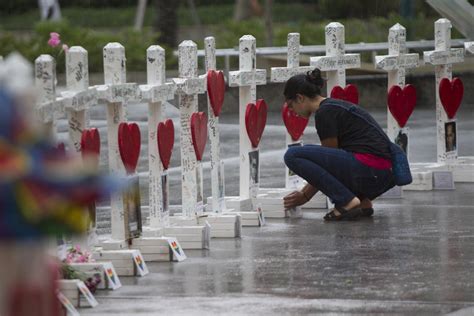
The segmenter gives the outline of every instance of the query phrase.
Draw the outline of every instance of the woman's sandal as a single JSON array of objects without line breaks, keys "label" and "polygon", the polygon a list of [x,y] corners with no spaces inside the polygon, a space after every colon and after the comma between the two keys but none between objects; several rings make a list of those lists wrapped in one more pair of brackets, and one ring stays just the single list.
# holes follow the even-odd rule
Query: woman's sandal
[{"label": "woman's sandal", "polygon": [[361,211],[361,216],[364,217],[371,217],[373,215],[374,211],[374,209],[372,208],[362,208]]},{"label": "woman's sandal", "polygon": [[[324,220],[329,221],[353,220],[354,220],[358,219],[361,215],[361,209],[359,208],[352,208],[354,209],[347,210],[341,207],[335,207],[335,210],[333,210],[328,213],[324,216]],[[336,209],[340,214],[338,215],[334,214]]]}]

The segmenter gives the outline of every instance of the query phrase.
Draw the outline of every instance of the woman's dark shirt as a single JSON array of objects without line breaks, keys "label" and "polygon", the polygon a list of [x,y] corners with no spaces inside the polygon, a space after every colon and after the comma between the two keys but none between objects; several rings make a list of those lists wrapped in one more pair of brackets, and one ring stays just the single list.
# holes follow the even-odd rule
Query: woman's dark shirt
[{"label": "woman's dark shirt", "polygon": [[[334,104],[338,104],[347,107],[354,104],[340,100],[331,98],[327,98],[321,102],[320,107],[315,114],[315,123],[318,135],[321,140],[329,138],[337,137],[339,148],[343,149],[350,152],[362,154],[368,154],[390,160],[390,150],[386,138],[375,128],[359,117]],[[358,112],[372,124],[379,125],[368,112],[359,107]]]}]

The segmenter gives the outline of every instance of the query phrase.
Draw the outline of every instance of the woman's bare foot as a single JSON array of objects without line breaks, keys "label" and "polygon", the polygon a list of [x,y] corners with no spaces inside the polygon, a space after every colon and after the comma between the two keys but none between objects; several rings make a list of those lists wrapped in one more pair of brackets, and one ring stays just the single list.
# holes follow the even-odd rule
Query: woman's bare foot
[{"label": "woman's bare foot", "polygon": [[354,208],[359,207],[361,203],[360,199],[356,197],[354,197],[349,203],[344,206],[344,209],[349,210],[353,209]]},{"label": "woman's bare foot", "polygon": [[[346,210],[350,210],[355,208],[359,206],[360,206],[361,202],[358,197],[354,197],[349,203],[342,207]],[[336,216],[340,216],[341,214],[338,210],[334,208],[332,211]]]},{"label": "woman's bare foot", "polygon": [[349,220],[353,220],[357,219],[360,215],[360,209],[359,209],[361,202],[358,197],[354,197],[349,203],[338,209],[334,208],[328,213],[324,216],[324,220],[329,221]]}]

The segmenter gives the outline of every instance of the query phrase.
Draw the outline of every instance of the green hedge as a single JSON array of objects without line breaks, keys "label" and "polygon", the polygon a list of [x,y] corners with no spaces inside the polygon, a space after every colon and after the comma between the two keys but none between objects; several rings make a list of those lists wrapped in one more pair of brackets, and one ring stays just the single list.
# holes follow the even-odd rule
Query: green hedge
[{"label": "green hedge", "polygon": [[[52,48],[47,45],[50,32],[57,32],[61,34],[61,40],[69,46],[79,45],[85,48],[89,53],[89,66],[91,72],[103,72],[102,49],[108,42],[120,42],[125,46],[127,61],[127,71],[144,71],[146,67],[146,50],[150,45],[157,44],[158,35],[147,26],[140,32],[135,31],[128,27],[113,27],[106,29],[80,27],[65,20],[59,23],[47,22],[37,23],[33,31],[25,32],[12,32],[6,31],[0,32],[0,55],[6,56],[13,51],[18,51],[32,62],[41,54],[50,54],[57,57],[58,72],[64,72],[64,54],[60,52],[60,48]],[[379,17],[364,19],[357,19],[337,20],[345,25],[346,43],[373,42],[386,42],[389,28],[397,22],[407,27],[408,40],[433,39],[434,27],[434,19],[420,12],[415,19],[410,20],[404,19],[396,14],[390,14],[387,18]],[[241,35],[251,34],[256,37],[258,47],[265,46],[265,27],[263,19],[256,18],[246,21],[236,22],[231,19],[221,20],[220,24],[209,26],[211,32],[205,35],[215,35],[217,48],[224,48],[237,47]],[[299,32],[301,36],[301,44],[306,45],[324,44],[324,28],[331,20],[326,19],[317,21],[281,22],[274,24],[274,46],[286,46],[288,32]],[[177,59],[173,56],[171,48],[165,47],[167,55],[167,69],[177,69]],[[461,38],[461,34],[453,29],[452,38]],[[362,56],[365,61],[370,61],[372,56],[368,53]],[[203,48],[203,39],[196,42],[199,48]],[[223,67],[222,60],[218,60],[219,67]],[[236,61],[232,60],[232,68]]]},{"label": "green hedge", "polygon": [[[126,51],[127,65],[127,70],[132,71],[142,71],[146,70],[146,49],[151,45],[155,44],[158,34],[153,32],[148,28],[138,32],[128,28],[115,31],[98,31],[73,26],[64,20],[61,22],[42,22],[37,24],[33,33],[23,36],[14,35],[18,33],[6,32],[0,33],[0,55],[6,56],[13,51],[18,51],[29,60],[32,62],[41,54],[50,54],[57,59],[57,72],[64,72],[64,54],[61,50],[61,45],[57,47],[50,47],[47,43],[50,32],[59,32],[61,41],[69,46],[81,46],[88,51],[89,67],[91,72],[103,72],[103,62],[102,51],[104,46],[110,42],[118,42],[124,45]],[[167,66],[171,68],[175,67],[176,63],[176,59],[172,54],[172,50],[165,47],[167,54]]]}]

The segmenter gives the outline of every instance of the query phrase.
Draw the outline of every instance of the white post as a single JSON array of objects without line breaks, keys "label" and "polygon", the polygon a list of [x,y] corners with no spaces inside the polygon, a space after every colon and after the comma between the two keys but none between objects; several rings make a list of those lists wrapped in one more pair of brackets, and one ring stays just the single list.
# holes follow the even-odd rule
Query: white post
[{"label": "white post", "polygon": [[[208,130],[210,145],[211,184],[212,194],[212,211],[216,213],[220,213],[226,210],[226,205],[224,197],[225,193],[224,180],[224,169],[223,162],[220,158],[220,142],[219,121],[219,117],[214,114],[209,97],[208,95]],[[205,63],[206,73],[210,70],[216,70],[215,41],[215,37],[206,37],[204,45],[205,47]]]},{"label": "white post", "polygon": [[332,89],[336,86],[345,87],[346,83],[346,69],[353,68],[360,68],[360,54],[345,54],[345,33],[344,26],[338,22],[332,22],[327,25],[325,29],[325,36],[326,56],[318,57],[310,57],[310,64],[313,68],[315,67],[327,72],[327,95],[330,96]]},{"label": "white post", "polygon": [[157,129],[158,125],[163,119],[163,103],[168,100],[173,99],[176,88],[173,83],[165,83],[166,79],[165,72],[165,50],[156,44],[147,48],[147,85],[141,85],[140,88],[142,96],[142,100],[148,101],[148,149],[149,171],[149,198],[150,226],[154,228],[162,228],[168,221],[165,217],[169,214],[163,214],[162,204],[163,200],[162,191],[161,179],[163,172],[163,166],[158,152],[157,135]]},{"label": "white post", "polygon": [[443,78],[452,79],[452,64],[462,62],[464,61],[464,49],[462,48],[451,49],[451,22],[447,19],[442,18],[435,22],[435,50],[433,51],[424,52],[424,61],[435,66],[435,75],[436,105],[437,155],[437,162],[452,162],[457,160],[457,145],[452,151],[447,151],[445,139],[446,135],[445,130],[446,123],[454,123],[454,132],[456,136],[456,118],[449,119],[442,105],[439,94],[439,86],[440,82]]},{"label": "white post", "polygon": [[[406,29],[401,25],[397,23],[389,29],[388,42],[389,48],[388,55],[380,56],[375,56],[375,64],[377,69],[382,69],[388,72],[388,82],[387,91],[389,91],[392,86],[397,85],[404,89],[405,83],[406,69],[418,67],[419,63],[419,56],[417,53],[409,54],[406,53]],[[387,107],[387,135],[393,142],[399,132],[403,130],[407,134],[408,131],[399,126],[389,109]]]},{"label": "white post", "polygon": [[49,55],[40,55],[35,61],[35,84],[38,94],[37,104],[38,104],[37,110],[41,120],[45,127],[47,135],[52,139],[56,139],[55,117],[56,113],[55,105],[56,97],[55,83],[56,79],[56,63],[53,57]]},{"label": "white post", "polygon": [[[292,76],[310,71],[314,68],[310,66],[300,66],[300,33],[289,33],[287,39],[287,67],[271,67],[271,82],[284,82],[291,78]],[[289,170],[288,167],[285,167],[285,188],[295,188],[293,184],[290,180]],[[290,135],[287,130],[286,137],[286,144],[287,148],[290,145],[300,143],[300,139],[294,141]]]},{"label": "white post", "polygon": [[88,125],[86,118],[86,110],[97,102],[95,89],[89,89],[88,58],[88,53],[84,48],[77,46],[72,46],[66,54],[66,78],[67,92],[61,95],[67,99],[70,94],[72,97],[71,102],[71,106],[66,106],[65,108],[68,120],[69,132],[70,152],[79,154],[81,150],[81,142],[82,132]]},{"label": "white post", "polygon": [[198,94],[206,92],[206,83],[205,78],[198,77],[197,50],[197,45],[191,41],[183,41],[179,46],[179,78],[173,79],[177,87],[177,92],[179,95],[179,102],[181,129],[180,139],[181,155],[182,185],[182,207],[183,215],[189,218],[194,215],[197,207],[197,195],[196,172],[197,162],[195,154],[193,150],[190,120],[191,114],[198,111]]},{"label": "white post", "polygon": [[[118,128],[120,123],[126,121],[126,114],[124,110],[124,104],[121,102],[113,102],[107,101],[107,108],[108,150],[109,169],[111,173],[121,176],[125,176],[125,169],[120,157],[118,142]],[[126,83],[126,68],[125,49],[120,43],[109,43],[103,48],[104,66],[104,81],[105,85],[117,85]],[[111,221],[112,239],[121,240],[125,240],[125,224],[123,198],[121,193],[114,193],[111,198]]]},{"label": "white post", "polygon": [[240,38],[239,45],[239,71],[233,71],[229,73],[229,83],[230,87],[239,86],[239,146],[240,168],[240,185],[239,190],[241,198],[250,199],[250,176],[249,153],[252,149],[251,143],[247,135],[245,120],[246,109],[248,104],[256,102],[256,85],[262,85],[266,83],[266,70],[262,69],[256,69],[256,38],[250,35],[245,35]]}]

